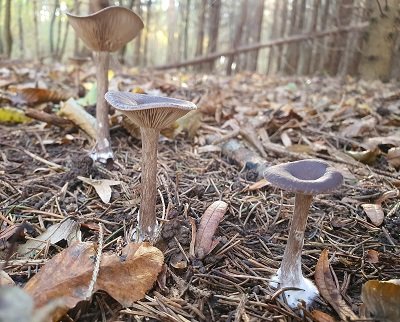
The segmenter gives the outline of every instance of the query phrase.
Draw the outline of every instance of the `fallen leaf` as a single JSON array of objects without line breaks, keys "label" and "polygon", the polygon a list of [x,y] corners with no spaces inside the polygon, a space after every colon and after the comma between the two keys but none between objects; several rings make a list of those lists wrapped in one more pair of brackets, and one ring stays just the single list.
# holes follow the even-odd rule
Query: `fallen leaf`
[{"label": "fallen leaf", "polygon": [[17,90],[17,95],[11,97],[14,104],[24,104],[33,105],[48,102],[58,103],[65,100],[69,99],[72,95],[62,93],[57,91],[52,91],[47,89],[37,88],[22,88]]},{"label": "fallen leaf", "polygon": [[333,317],[328,314],[318,310],[313,310],[311,313],[313,317],[316,322],[336,322],[337,320]]},{"label": "fallen leaf", "polygon": [[17,250],[19,254],[25,257],[31,257],[35,255],[46,247],[47,243],[55,244],[62,240],[66,240],[69,246],[73,241],[81,241],[80,224],[74,220],[68,218],[57,224],[51,226],[43,233],[34,239],[30,239],[24,244],[19,245]]},{"label": "fallen leaf", "polygon": [[202,216],[201,220],[197,234],[195,245],[195,254],[197,258],[202,259],[211,252],[215,245],[213,237],[219,224],[227,210],[228,206],[227,202],[221,201],[214,201],[206,210]]},{"label": "fallen leaf", "polygon": [[369,204],[365,203],[367,204],[362,204],[361,206],[365,212],[368,217],[375,226],[379,226],[383,223],[384,217],[384,213],[381,205],[379,204]]},{"label": "fallen leaf", "polygon": [[379,252],[375,250],[369,249],[367,252],[366,256],[365,261],[372,264],[375,264],[379,262]]},{"label": "fallen leaf", "polygon": [[388,150],[387,158],[390,165],[396,169],[399,169],[400,167],[400,147],[395,147]]},{"label": "fallen leaf", "polygon": [[[88,288],[92,278],[96,255],[94,243],[77,242],[61,252],[48,261],[34,277],[30,279],[24,288],[34,299],[35,307],[41,307],[57,298],[62,298],[65,308],[64,313],[69,309],[74,307],[78,302],[88,299],[93,294],[87,294]],[[130,306],[136,301],[144,297],[145,293],[151,288],[162,268],[163,262],[163,255],[160,250],[146,243],[131,243],[122,249],[121,257],[115,254],[104,254],[101,259],[100,269],[93,291],[103,290],[124,306]]]},{"label": "fallen leaf", "polygon": [[0,108],[0,123],[26,123],[30,121],[31,121],[31,119],[25,115],[25,113],[21,110],[16,108],[10,107],[4,107]]},{"label": "fallen leaf", "polygon": [[262,188],[270,185],[270,184],[266,179],[262,179],[258,181],[251,185],[247,188],[245,188],[245,191],[253,191],[258,190]]},{"label": "fallen leaf", "polygon": [[316,266],[315,271],[315,281],[319,291],[321,295],[335,310],[342,320],[352,319],[356,319],[358,318],[349,307],[342,298],[339,290],[336,286],[331,272],[328,257],[328,250],[326,249],[322,251],[322,252]]},{"label": "fallen leaf", "polygon": [[341,134],[346,137],[358,137],[373,130],[376,126],[377,122],[376,118],[369,116],[368,116],[358,120],[354,121],[354,123],[348,126],[341,131]]},{"label": "fallen leaf", "polygon": [[376,159],[380,154],[380,150],[377,148],[376,148],[372,150],[358,151],[352,151],[350,150],[344,152],[354,159],[365,164],[370,164],[374,163]]},{"label": "fallen leaf", "polygon": [[109,203],[111,198],[112,190],[111,191],[111,186],[115,185],[119,185],[122,183],[119,181],[104,179],[97,180],[84,177],[80,176],[76,177],[82,181],[94,187],[96,192],[104,203]]},{"label": "fallen leaf", "polygon": [[361,298],[366,308],[373,316],[376,319],[387,322],[396,322],[400,321],[400,307],[399,303],[400,295],[400,280],[381,281],[375,280],[370,280],[365,283],[362,288]]},{"label": "fallen leaf", "polygon": [[[0,271],[0,287],[5,286],[14,286],[15,284],[15,283],[12,279],[5,271],[1,270]],[[1,318],[0,320],[1,322]]]}]

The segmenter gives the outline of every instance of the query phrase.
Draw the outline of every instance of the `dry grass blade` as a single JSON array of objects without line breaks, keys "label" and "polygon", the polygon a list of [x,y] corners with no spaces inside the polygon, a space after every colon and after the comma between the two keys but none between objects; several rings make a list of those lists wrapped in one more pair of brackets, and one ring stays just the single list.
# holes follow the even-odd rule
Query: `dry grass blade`
[{"label": "dry grass blade", "polygon": [[319,291],[322,296],[335,310],[338,314],[342,320],[354,319],[358,318],[343,300],[340,293],[335,284],[330,268],[328,258],[328,250],[324,249],[321,254],[315,269],[315,281]]}]

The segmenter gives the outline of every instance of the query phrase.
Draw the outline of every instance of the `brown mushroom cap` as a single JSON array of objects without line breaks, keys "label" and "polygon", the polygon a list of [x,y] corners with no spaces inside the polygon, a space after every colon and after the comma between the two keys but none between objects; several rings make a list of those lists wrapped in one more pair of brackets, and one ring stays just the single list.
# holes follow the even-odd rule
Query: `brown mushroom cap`
[{"label": "brown mushroom cap", "polygon": [[264,178],[274,186],[281,188],[281,189],[293,192],[313,195],[321,193],[327,193],[332,191],[339,187],[343,182],[343,177],[341,173],[324,161],[316,159],[306,159],[277,165],[267,168],[264,173]]},{"label": "brown mushroom cap", "polygon": [[84,16],[77,16],[66,12],[70,23],[80,39],[84,42],[87,47],[94,51],[100,51],[113,52],[118,50],[135,37],[144,26],[141,18],[132,11],[126,8],[117,6],[111,6],[90,15]]},{"label": "brown mushroom cap", "polygon": [[109,104],[119,110],[140,127],[144,127],[160,129],[167,127],[176,120],[193,110],[197,109],[196,105],[191,102],[183,100],[159,96],[140,94],[135,94],[127,92],[110,91],[105,94],[105,98]]}]

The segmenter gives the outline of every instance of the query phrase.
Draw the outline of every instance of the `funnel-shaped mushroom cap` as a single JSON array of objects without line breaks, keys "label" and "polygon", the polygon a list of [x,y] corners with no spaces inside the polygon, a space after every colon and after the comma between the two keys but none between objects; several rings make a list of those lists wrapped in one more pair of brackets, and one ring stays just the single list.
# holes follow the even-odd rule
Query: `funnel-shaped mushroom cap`
[{"label": "funnel-shaped mushroom cap", "polygon": [[94,51],[101,51],[112,52],[117,51],[136,36],[144,26],[141,18],[132,11],[123,7],[111,6],[90,15],[84,16],[78,16],[68,13],[67,14],[70,23],[80,39],[84,42],[87,47]]},{"label": "funnel-shaped mushroom cap", "polygon": [[305,159],[307,160],[296,161],[277,165],[267,168],[264,173],[265,179],[271,183],[271,184],[284,190],[300,193],[313,195],[321,193],[327,193],[336,189],[343,183],[343,177],[341,173],[324,161],[316,159]]},{"label": "funnel-shaped mushroom cap", "polygon": [[160,129],[167,127],[175,121],[192,110],[197,109],[196,105],[191,102],[183,100],[159,96],[155,96],[142,94],[135,94],[127,92],[110,91],[105,94],[105,98],[109,104],[119,110],[140,127],[144,127]]}]

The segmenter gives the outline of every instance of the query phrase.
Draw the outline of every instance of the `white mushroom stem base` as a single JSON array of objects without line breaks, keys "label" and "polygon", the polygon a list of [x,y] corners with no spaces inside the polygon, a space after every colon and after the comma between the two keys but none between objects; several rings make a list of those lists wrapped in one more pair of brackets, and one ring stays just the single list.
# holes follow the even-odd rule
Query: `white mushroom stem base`
[{"label": "white mushroom stem base", "polygon": [[302,276],[298,280],[296,284],[281,280],[281,270],[279,269],[276,274],[271,277],[270,286],[276,288],[295,287],[300,290],[288,290],[283,292],[284,297],[285,296],[287,304],[292,308],[296,308],[300,301],[304,301],[307,306],[311,305],[314,300],[319,294],[318,290],[312,281]]}]

